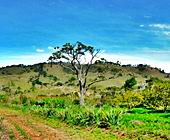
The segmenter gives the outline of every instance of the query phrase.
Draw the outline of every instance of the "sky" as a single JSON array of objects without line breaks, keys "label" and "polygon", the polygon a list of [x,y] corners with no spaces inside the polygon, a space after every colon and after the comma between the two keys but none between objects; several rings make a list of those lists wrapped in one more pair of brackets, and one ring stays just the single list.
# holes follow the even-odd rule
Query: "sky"
[{"label": "sky", "polygon": [[102,51],[101,57],[104,57],[110,61],[116,62],[118,59],[123,64],[148,64],[154,67],[157,67],[165,70],[165,72],[170,72],[170,0],[100,0],[26,0],[0,0],[0,67],[15,64],[32,64],[44,61],[46,61],[53,51],[53,47],[62,45],[67,42],[74,43],[80,41],[88,45],[94,46],[97,49],[101,49]]}]

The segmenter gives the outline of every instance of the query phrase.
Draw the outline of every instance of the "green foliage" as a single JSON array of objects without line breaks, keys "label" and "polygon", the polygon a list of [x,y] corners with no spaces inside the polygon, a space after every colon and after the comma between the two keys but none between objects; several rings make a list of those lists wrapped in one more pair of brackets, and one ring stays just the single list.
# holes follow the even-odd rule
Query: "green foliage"
[{"label": "green foliage", "polygon": [[100,67],[98,66],[96,71],[99,73],[102,73],[106,71],[105,67],[101,67],[100,65]]},{"label": "green foliage", "polygon": [[22,87],[17,87],[16,92],[15,90],[15,94],[22,94],[23,92],[21,88]]},{"label": "green foliage", "polygon": [[125,81],[125,82],[124,86],[123,86],[125,90],[129,90],[133,88],[137,83],[136,79],[133,77],[129,79]]},{"label": "green foliage", "polygon": [[49,79],[55,82],[59,80],[59,78],[53,75],[48,75]]},{"label": "green foliage", "polygon": [[77,79],[78,78],[76,78],[73,76],[69,78],[68,81],[65,82],[65,84],[67,84],[69,86],[75,86],[76,84],[75,83]]},{"label": "green foliage", "polygon": [[0,103],[7,103],[9,99],[9,96],[5,94],[0,94]]},{"label": "green foliage", "polygon": [[152,80],[152,83],[149,88],[143,91],[144,99],[145,99],[144,101],[145,105],[146,105],[155,109],[161,109],[165,111],[166,111],[166,110],[168,106],[169,104],[170,106],[170,82],[168,81],[159,81],[153,82]]},{"label": "green foliage", "polygon": [[28,100],[27,96],[26,96],[22,94],[21,94],[19,98],[20,100],[20,104],[25,105],[27,105],[28,101]]},{"label": "green foliage", "polygon": [[122,111],[118,110],[116,110],[108,106],[106,107],[101,108],[97,108],[91,107],[93,108],[87,107],[81,107],[77,105],[71,105],[64,109],[60,109],[48,108],[48,106],[42,107],[38,107],[34,106],[34,107],[30,109],[30,111],[37,114],[45,117],[56,118],[57,118],[66,122],[73,125],[86,126],[95,126],[103,128],[107,128],[116,125],[118,125],[120,121],[122,115]]},{"label": "green foliage", "polygon": [[56,110],[54,108],[50,108],[38,106],[33,105],[33,107],[32,105],[29,109],[30,113],[33,113],[38,115],[42,117],[46,117],[45,118],[54,116],[56,114]]},{"label": "green foliage", "polygon": [[76,78],[72,76],[73,77],[70,77],[68,81],[71,82],[75,81],[76,79]]},{"label": "green foliage", "polygon": [[44,102],[46,107],[51,108],[65,108],[65,100],[57,98],[45,98],[41,101]]},{"label": "green foliage", "polygon": [[11,102],[12,105],[18,105],[20,102],[19,98],[16,97],[12,99]]},{"label": "green foliage", "polygon": [[42,107],[51,108],[65,108],[66,107],[66,103],[64,99],[56,98],[50,98],[36,99],[32,98],[28,100],[30,100],[30,105],[34,105]]},{"label": "green foliage", "polygon": [[147,82],[150,89],[152,85],[157,82],[158,82],[162,81],[156,77],[152,77],[148,80],[146,80],[146,84]]},{"label": "green foliage", "polygon": [[127,91],[123,94],[123,98],[125,102],[125,103],[130,110],[132,108],[138,106],[143,102],[143,98],[144,98],[139,92]]},{"label": "green foliage", "polygon": [[73,106],[73,109],[68,108],[65,112],[63,118],[63,120],[69,123],[74,125],[87,126],[96,125],[97,127],[106,128],[115,125],[117,125],[119,122],[121,112],[116,112],[114,109],[110,108],[107,110],[103,108],[99,109],[95,108],[82,108],[78,106]]}]

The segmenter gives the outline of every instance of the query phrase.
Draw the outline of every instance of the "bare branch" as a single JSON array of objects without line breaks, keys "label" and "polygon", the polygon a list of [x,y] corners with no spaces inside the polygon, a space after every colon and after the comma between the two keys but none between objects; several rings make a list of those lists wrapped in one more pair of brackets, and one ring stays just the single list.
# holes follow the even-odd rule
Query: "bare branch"
[{"label": "bare branch", "polygon": [[86,89],[87,91],[90,87],[91,86],[96,83],[102,82],[105,81],[116,78],[118,78],[113,76],[111,77],[110,77],[106,79],[97,79],[99,80],[96,79],[87,85]]},{"label": "bare branch", "polygon": [[100,51],[99,49],[94,55],[92,53],[92,57],[90,61],[87,66],[86,73],[85,71],[85,75],[86,77],[92,64],[94,59]]}]

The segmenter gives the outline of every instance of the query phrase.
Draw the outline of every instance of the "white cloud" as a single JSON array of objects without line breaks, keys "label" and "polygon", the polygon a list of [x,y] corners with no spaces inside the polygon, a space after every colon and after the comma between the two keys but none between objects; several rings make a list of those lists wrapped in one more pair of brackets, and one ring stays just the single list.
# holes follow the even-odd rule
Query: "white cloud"
[{"label": "white cloud", "polygon": [[37,48],[36,51],[36,52],[41,53],[46,52],[42,49]]},{"label": "white cloud", "polygon": [[21,64],[30,65],[43,62],[47,62],[48,59],[51,54],[49,53],[50,54],[46,53],[38,53],[40,54],[35,53],[35,54],[26,55],[10,56],[9,55],[8,59],[0,59],[0,67],[8,66],[13,65]]},{"label": "white cloud", "polygon": [[146,47],[139,50],[143,51],[146,55],[146,53],[155,54],[162,55],[160,54],[166,55],[170,55],[170,49],[164,49],[152,48],[148,48]]},{"label": "white cloud", "polygon": [[170,27],[170,24],[150,24],[149,27],[160,29],[164,30],[168,29],[169,31]]},{"label": "white cloud", "polygon": [[50,46],[48,46],[49,51],[50,50],[54,50],[54,47]]},{"label": "white cloud", "polygon": [[164,31],[163,34],[169,37],[170,37],[170,31]]},{"label": "white cloud", "polygon": [[142,25],[141,23],[140,27],[144,27],[143,23]]},{"label": "white cloud", "polygon": [[126,54],[108,54],[104,53],[99,57],[104,57],[106,60],[111,61],[115,61],[113,62],[120,61],[122,65],[123,64],[130,64],[134,65],[141,64],[147,64],[153,67],[157,67],[162,69],[166,71],[164,72],[169,72],[170,74],[170,64],[168,60],[167,61],[155,60],[147,58],[140,56],[142,57],[128,55]]}]

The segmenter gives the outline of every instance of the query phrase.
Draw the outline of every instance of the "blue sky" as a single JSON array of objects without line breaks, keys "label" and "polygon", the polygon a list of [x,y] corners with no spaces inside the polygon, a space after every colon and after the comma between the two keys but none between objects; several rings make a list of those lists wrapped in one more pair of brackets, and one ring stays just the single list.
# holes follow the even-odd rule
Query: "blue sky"
[{"label": "blue sky", "polygon": [[133,64],[143,63],[162,68],[167,72],[170,72],[170,0],[164,0],[105,0],[101,1],[97,0],[29,0],[0,0],[0,66],[23,63],[26,64],[31,64],[47,60],[52,51],[50,47],[61,45],[67,42],[73,43],[77,41],[81,41],[104,51],[103,56],[112,61],[120,60],[124,64],[130,63]]}]

